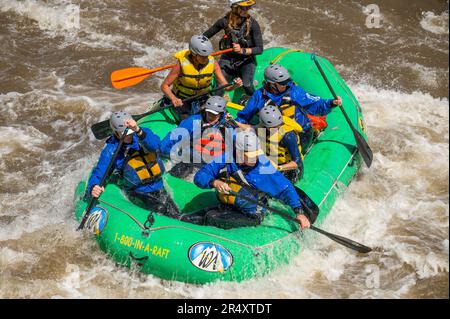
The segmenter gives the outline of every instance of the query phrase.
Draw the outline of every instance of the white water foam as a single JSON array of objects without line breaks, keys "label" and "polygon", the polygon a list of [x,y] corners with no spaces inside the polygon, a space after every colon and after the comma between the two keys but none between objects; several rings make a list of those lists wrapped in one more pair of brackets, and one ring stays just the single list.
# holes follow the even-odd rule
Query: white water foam
[{"label": "white water foam", "polygon": [[428,11],[423,13],[423,17],[420,22],[421,27],[426,30],[435,34],[444,35],[449,35],[449,11],[444,12],[439,15],[437,15],[433,12]]},{"label": "white water foam", "polygon": [[[80,270],[79,276],[83,279],[80,288],[69,293],[66,286],[65,296],[81,297],[96,296],[144,298],[153,297],[188,298],[318,298],[348,297],[353,298],[399,298],[406,295],[422,278],[431,278],[449,270],[448,259],[448,193],[437,193],[429,198],[423,198],[420,194],[435,183],[445,184],[448,173],[448,101],[418,92],[410,94],[395,91],[378,89],[365,85],[353,85],[352,89],[363,107],[371,145],[375,155],[372,169],[362,168],[362,172],[336,204],[321,228],[376,248],[369,256],[358,256],[354,252],[310,231],[306,232],[306,248],[286,266],[264,277],[240,283],[219,282],[201,286],[167,281],[114,267],[109,259]],[[99,280],[105,280],[114,287],[122,285],[123,289],[115,291],[98,284]],[[425,230],[435,229],[437,250],[430,251],[434,239]],[[401,134],[405,147],[398,147],[400,142],[391,138],[396,134]],[[378,272],[378,285],[373,286],[369,277]],[[419,128],[430,130],[425,136]],[[423,151],[427,157],[420,156]]]},{"label": "white water foam", "polygon": [[75,32],[79,26],[79,16],[76,15],[79,13],[79,7],[70,1],[59,1],[54,5],[51,6],[37,0],[26,0],[22,1],[10,0],[2,0],[0,3],[0,11],[4,12],[11,11],[29,18],[36,21],[41,30],[47,30],[55,32]]},{"label": "white water foam", "polygon": [[[306,248],[286,266],[265,277],[242,283],[217,283],[201,286],[163,281],[151,276],[136,275],[125,269],[115,267],[114,262],[103,254],[94,243],[89,251],[95,257],[86,268],[81,266],[77,274],[68,273],[56,286],[52,284],[53,297],[72,297],[76,298],[105,296],[116,297],[157,297],[206,298],[214,297],[229,298],[325,298],[350,296],[355,298],[388,297],[398,298],[408,293],[418,280],[433,277],[448,271],[448,194],[445,190],[445,182],[448,186],[448,139],[449,104],[447,99],[438,99],[421,92],[407,93],[377,88],[363,84],[352,84],[351,88],[362,106],[371,146],[375,156],[371,170],[363,167],[360,176],[354,180],[344,195],[336,203],[332,211],[321,227],[329,231],[375,247],[381,247],[382,252],[362,257],[322,236],[306,232]],[[1,194],[2,212],[19,214],[12,223],[2,226],[0,240],[20,239],[24,234],[53,225],[64,224],[75,226],[72,215],[73,192],[77,182],[86,175],[96,160],[97,154],[92,154],[67,166],[43,160],[39,168],[42,174],[52,176],[49,180],[44,180],[32,189],[16,194]],[[36,129],[14,126],[1,128],[2,155],[6,156],[14,150],[14,145],[21,145],[41,153],[41,144],[49,137]],[[143,96],[105,94],[104,96],[84,97],[90,109],[108,110],[118,107],[114,101],[129,105],[142,102]],[[13,120],[24,107],[31,107],[31,98],[17,93],[2,95],[2,111]],[[367,278],[373,266],[380,271],[380,288],[367,288]],[[81,278],[80,288],[72,289],[70,283],[77,277]],[[105,284],[124,287],[117,292],[105,288]],[[5,180],[15,181],[19,177],[12,173],[4,175]],[[55,131],[61,129],[65,123],[54,122]],[[69,237],[79,240],[75,229]],[[9,203],[22,203],[11,210]],[[44,193],[46,202],[36,202]],[[70,151],[70,143],[61,147]],[[349,287],[353,287],[355,292],[349,295]],[[80,88],[78,92],[85,92],[88,88]],[[411,269],[407,271],[403,270],[404,264]],[[429,237],[430,228],[435,238]],[[70,174],[61,174],[69,168]],[[104,108],[109,97],[110,104]],[[59,189],[56,194],[50,189]],[[391,278],[397,275],[395,283]]]}]

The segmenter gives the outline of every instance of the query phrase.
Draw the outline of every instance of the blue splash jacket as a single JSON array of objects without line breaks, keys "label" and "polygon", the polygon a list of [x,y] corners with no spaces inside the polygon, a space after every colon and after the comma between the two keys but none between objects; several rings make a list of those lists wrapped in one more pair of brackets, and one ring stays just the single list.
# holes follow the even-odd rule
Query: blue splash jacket
[{"label": "blue splash jacket", "polygon": [[270,93],[263,87],[256,91],[252,96],[243,110],[238,112],[236,120],[240,122],[240,123],[249,124],[253,116],[258,114],[268,100],[269,99],[273,101],[279,107],[284,97],[289,95],[292,101],[296,106],[295,115],[295,119],[302,127],[304,131],[308,131],[311,127],[311,123],[307,115],[307,114],[324,116],[331,112],[333,99],[324,99],[310,94],[300,87],[295,85],[293,82],[290,82],[286,91],[278,95]]},{"label": "blue splash jacket", "polygon": [[289,206],[293,209],[302,208],[299,197],[294,187],[290,181],[274,167],[265,155],[260,155],[254,167],[237,164],[233,161],[230,162],[229,154],[225,153],[217,157],[211,162],[205,165],[198,171],[194,177],[194,183],[199,187],[205,189],[212,188],[212,182],[219,177],[220,171],[226,167],[229,175],[241,170],[249,184],[255,189],[281,201]]},{"label": "blue splash jacket", "polygon": [[[133,139],[131,144],[123,144],[122,148],[119,152],[112,166],[111,170],[122,170],[124,167],[126,154],[130,154],[144,147],[149,152],[157,151],[159,147],[160,138],[149,129],[147,128],[142,128],[144,136],[139,139],[137,135],[133,133]],[[96,166],[93,170],[88,182],[86,194],[90,198],[93,186],[99,185],[103,176],[120,141],[115,135],[113,135],[107,139]],[[134,189],[136,192],[143,193],[147,193],[157,191],[163,187],[163,182],[162,179],[154,183],[140,186]],[[165,167],[159,157],[157,160],[163,172]]]}]

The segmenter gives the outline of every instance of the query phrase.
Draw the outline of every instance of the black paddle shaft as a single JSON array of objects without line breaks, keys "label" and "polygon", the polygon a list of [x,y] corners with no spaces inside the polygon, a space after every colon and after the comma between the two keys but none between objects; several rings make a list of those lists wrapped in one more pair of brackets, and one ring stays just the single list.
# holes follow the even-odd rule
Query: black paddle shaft
[{"label": "black paddle shaft", "polygon": [[[300,201],[303,206],[303,207],[311,218],[315,216],[314,220],[311,222],[314,222],[319,213],[319,208],[314,202],[303,190],[298,187],[294,185],[293,185],[299,197]],[[227,183],[232,183],[240,186],[248,191],[253,194],[258,195],[263,192],[260,192],[252,187],[244,183],[240,183],[236,181],[234,181],[230,179],[231,180],[226,180]]]},{"label": "black paddle shaft", "polygon": [[[373,154],[368,144],[364,138],[360,133],[353,125],[350,119],[341,104],[339,107],[343,114],[353,133],[357,144],[358,149],[364,161],[368,167],[370,167],[373,159]],[[316,57],[317,56],[313,56],[313,59],[316,65],[327,85],[334,98],[337,99],[337,96],[334,90],[325,74]]]},{"label": "black paddle shaft", "polygon": [[[118,154],[123,144],[125,138],[129,129],[127,128],[126,128],[121,137],[119,144],[116,149],[101,180],[99,186],[103,188],[106,182],[106,181],[110,174],[111,169]],[[89,215],[91,209],[93,208],[97,201],[97,198],[93,197],[92,197],[90,202],[87,208],[80,224],[77,230],[79,230],[83,229]]]},{"label": "black paddle shaft", "polygon": [[[107,137],[111,134],[111,130],[109,124],[109,120],[106,120],[96,123],[91,126],[91,130],[93,133],[96,139],[101,140]],[[233,85],[234,85],[232,82],[231,84],[227,84],[213,89],[207,92],[196,95],[185,99],[182,103],[187,103],[197,99],[208,94],[224,89]],[[136,115],[132,115],[132,117],[136,122],[142,118],[168,108],[173,107],[173,103],[164,107],[149,111],[145,113]]]},{"label": "black paddle shaft", "polygon": [[[368,247],[344,237],[329,233],[312,225],[311,224],[310,229],[311,229],[322,234],[335,241],[349,248],[357,251],[361,253],[367,253],[373,250]],[[250,202],[252,202],[270,211],[274,212],[287,219],[298,223],[297,219],[284,213],[277,209],[271,207],[262,203],[257,200],[248,197],[243,195],[240,195],[233,191],[228,192],[234,196]]]}]

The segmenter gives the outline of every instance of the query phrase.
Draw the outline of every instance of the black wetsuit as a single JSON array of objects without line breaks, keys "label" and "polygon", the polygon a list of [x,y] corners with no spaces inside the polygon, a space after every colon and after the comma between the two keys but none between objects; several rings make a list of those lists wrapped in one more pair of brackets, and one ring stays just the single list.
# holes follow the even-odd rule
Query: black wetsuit
[{"label": "black wetsuit", "polygon": [[[236,30],[229,30],[228,25],[227,17],[223,17],[216,22],[213,26],[203,33],[203,35],[210,38],[224,29],[226,37],[221,40],[221,49],[226,49],[232,47],[232,43],[237,41],[241,46],[243,48],[250,48],[253,54],[249,55],[244,55],[234,52],[227,53],[221,56],[219,63],[223,73],[228,82],[232,81],[236,77],[241,77],[243,81],[243,86],[247,95],[251,96],[255,90],[253,83],[253,79],[256,65],[255,55],[260,55],[263,51],[263,42],[261,30],[257,21],[250,17],[250,31],[247,37],[247,23],[245,20]],[[217,92],[218,95],[223,95],[224,91],[220,92]]]}]

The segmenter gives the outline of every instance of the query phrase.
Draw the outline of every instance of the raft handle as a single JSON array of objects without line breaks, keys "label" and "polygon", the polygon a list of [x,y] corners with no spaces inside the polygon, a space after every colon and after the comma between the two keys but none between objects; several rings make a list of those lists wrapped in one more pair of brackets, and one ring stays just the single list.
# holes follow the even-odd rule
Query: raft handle
[{"label": "raft handle", "polygon": [[138,266],[143,266],[143,261],[147,261],[149,258],[149,256],[140,257],[136,257],[132,254],[131,250],[129,253],[129,256],[132,260],[136,261]]}]

